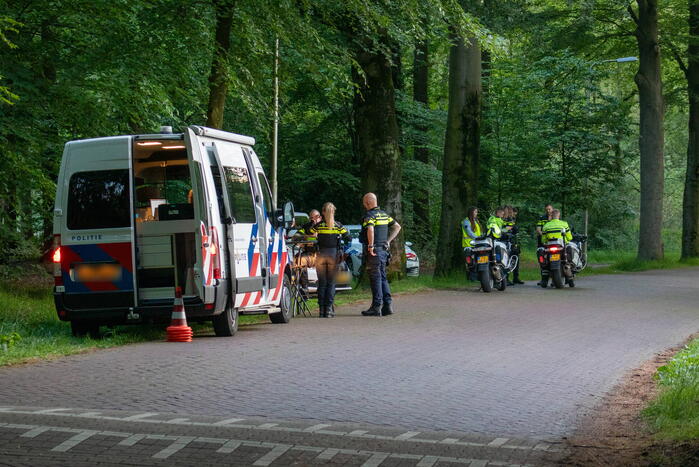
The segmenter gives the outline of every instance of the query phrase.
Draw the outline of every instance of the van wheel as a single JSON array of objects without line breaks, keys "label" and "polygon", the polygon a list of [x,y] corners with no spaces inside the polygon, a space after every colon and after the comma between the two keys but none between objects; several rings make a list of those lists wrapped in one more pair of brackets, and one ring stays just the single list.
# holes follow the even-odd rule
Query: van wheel
[{"label": "van wheel", "polygon": [[74,337],[83,337],[88,336],[94,339],[99,339],[101,336],[99,332],[99,324],[95,322],[78,320],[71,320],[71,332]]},{"label": "van wheel", "polygon": [[238,329],[238,310],[232,306],[230,306],[230,300],[224,311],[218,315],[213,316],[212,321],[216,337],[229,337],[234,335]]},{"label": "van wheel", "polygon": [[268,314],[272,323],[279,324],[288,323],[292,317],[291,296],[291,287],[289,277],[284,273],[283,283],[281,292],[280,307],[281,311],[276,313]]}]

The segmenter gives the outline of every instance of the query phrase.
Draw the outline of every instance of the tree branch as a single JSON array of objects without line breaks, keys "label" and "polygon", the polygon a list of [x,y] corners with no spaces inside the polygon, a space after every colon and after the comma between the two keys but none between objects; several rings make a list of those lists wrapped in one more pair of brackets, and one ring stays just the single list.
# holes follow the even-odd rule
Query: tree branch
[{"label": "tree branch", "polygon": [[673,56],[677,62],[680,68],[683,72],[688,79],[688,68],[683,59],[679,51],[675,45],[670,41],[665,42],[671,51]]},{"label": "tree branch", "polygon": [[639,24],[639,19],[632,7],[631,3],[629,3],[627,7],[627,11],[634,22],[638,27]]}]

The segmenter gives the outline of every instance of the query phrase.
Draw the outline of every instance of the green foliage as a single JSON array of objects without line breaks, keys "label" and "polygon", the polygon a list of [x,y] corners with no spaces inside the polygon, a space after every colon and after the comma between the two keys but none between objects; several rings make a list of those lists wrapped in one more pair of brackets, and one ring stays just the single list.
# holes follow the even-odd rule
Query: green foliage
[{"label": "green foliage", "polygon": [[694,340],[681,351],[667,364],[659,368],[656,377],[661,388],[661,392],[657,399],[644,411],[644,415],[659,437],[667,439],[686,440],[697,439],[699,435],[699,340]]}]

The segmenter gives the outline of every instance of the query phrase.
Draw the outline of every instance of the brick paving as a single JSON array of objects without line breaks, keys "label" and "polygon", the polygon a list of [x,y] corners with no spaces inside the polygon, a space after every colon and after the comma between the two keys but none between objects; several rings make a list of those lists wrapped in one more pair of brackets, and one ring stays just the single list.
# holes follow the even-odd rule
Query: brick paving
[{"label": "brick paving", "polygon": [[[696,304],[699,288],[699,267],[679,270],[579,278],[576,289],[542,290],[531,283],[484,295],[473,288],[396,297],[397,315],[383,318],[359,317],[360,305],[342,308],[336,320],[296,319],[288,325],[261,325],[245,327],[233,338],[198,336],[192,344],[145,343],[25,366],[0,368],[0,406],[59,407],[232,417],[266,416],[271,420],[304,420],[313,425],[346,422],[376,426],[404,427],[404,432],[450,430],[474,435],[532,440],[555,440],[572,432],[577,422],[625,373],[663,349],[677,344],[699,328],[699,311]],[[295,456],[309,455],[294,450]]]}]

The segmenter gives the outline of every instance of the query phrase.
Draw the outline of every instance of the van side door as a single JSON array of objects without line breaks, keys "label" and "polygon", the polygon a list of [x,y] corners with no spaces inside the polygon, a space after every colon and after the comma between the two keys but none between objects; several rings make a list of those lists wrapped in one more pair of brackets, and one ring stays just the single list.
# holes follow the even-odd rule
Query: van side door
[{"label": "van side door", "polygon": [[251,149],[251,158],[255,166],[256,180],[260,190],[261,201],[261,205],[264,212],[264,227],[266,242],[267,269],[266,273],[268,289],[267,302],[274,302],[278,300],[281,287],[284,265],[283,260],[287,258],[284,254],[285,246],[283,239],[283,233],[281,227],[278,231],[274,229],[273,218],[276,208],[273,204],[273,201],[268,181],[256,155]]},{"label": "van side door", "polygon": [[223,141],[215,141],[213,152],[220,168],[222,183],[224,190],[224,207],[230,220],[228,228],[228,238],[233,240],[228,249],[232,271],[231,278],[234,282],[235,298],[234,306],[245,308],[264,304],[263,297],[266,287],[263,273],[266,269],[266,258],[264,254],[264,230],[260,232],[260,211],[256,200],[258,196],[253,173],[239,144]]}]

